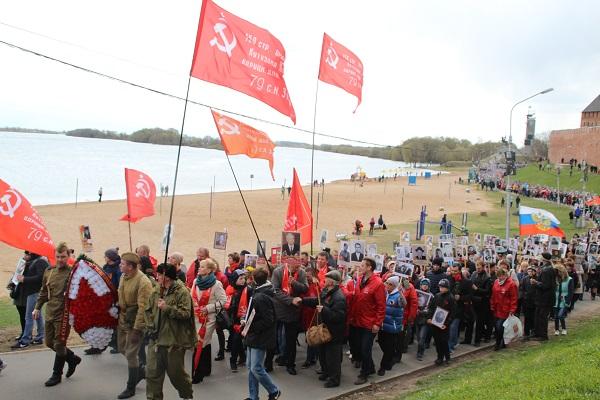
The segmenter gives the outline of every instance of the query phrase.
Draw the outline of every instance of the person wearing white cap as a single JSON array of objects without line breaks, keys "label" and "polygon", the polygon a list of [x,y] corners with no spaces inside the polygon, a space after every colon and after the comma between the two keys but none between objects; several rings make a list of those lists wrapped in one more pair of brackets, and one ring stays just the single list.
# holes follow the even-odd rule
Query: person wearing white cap
[{"label": "person wearing white cap", "polygon": [[378,372],[379,377],[385,375],[385,370],[391,370],[393,365],[393,361],[396,345],[400,339],[400,334],[403,329],[404,308],[407,303],[402,293],[397,289],[400,281],[398,276],[391,276],[385,281],[386,295],[386,309],[382,327],[378,334],[378,342],[383,354]]}]

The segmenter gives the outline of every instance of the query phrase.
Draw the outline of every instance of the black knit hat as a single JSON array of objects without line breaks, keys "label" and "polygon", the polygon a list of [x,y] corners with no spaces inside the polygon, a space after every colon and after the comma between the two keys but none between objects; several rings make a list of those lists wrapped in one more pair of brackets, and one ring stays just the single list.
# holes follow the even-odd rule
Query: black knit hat
[{"label": "black knit hat", "polygon": [[158,275],[160,275],[164,274],[164,275],[172,280],[176,280],[177,278],[177,270],[175,266],[171,264],[167,264],[163,263],[159,265],[158,264],[157,271]]}]

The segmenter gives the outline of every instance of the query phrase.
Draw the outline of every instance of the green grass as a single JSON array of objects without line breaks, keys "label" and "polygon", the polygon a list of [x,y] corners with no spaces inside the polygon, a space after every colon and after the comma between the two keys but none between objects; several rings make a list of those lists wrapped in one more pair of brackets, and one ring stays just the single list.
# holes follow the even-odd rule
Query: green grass
[{"label": "green grass", "polygon": [[[550,170],[546,169],[539,171],[537,164],[532,164],[517,170],[516,180],[522,182],[527,182],[531,184],[547,186],[557,188],[557,179],[556,170],[553,166]],[[584,174],[576,168],[573,169],[573,175],[569,177],[569,167],[561,167],[559,183],[560,190],[572,190],[583,191],[583,183],[581,180]],[[589,173],[586,185],[586,191],[594,193],[600,193],[600,175]]]},{"label": "green grass", "polygon": [[[487,216],[482,216],[478,213],[468,213],[468,221],[467,226],[469,233],[493,234],[501,237],[505,237],[505,208],[500,207],[501,198],[505,194],[500,192],[491,192],[479,191],[474,185],[470,187],[479,197],[489,199],[493,205],[493,209],[487,212]],[[374,236],[364,235],[360,238],[370,243],[377,243],[379,253],[385,252],[392,253],[392,243],[400,239],[400,232],[409,230],[411,237],[411,243],[415,242],[416,225],[417,219],[404,224],[388,225],[388,231],[376,230]],[[541,208],[551,212],[561,221],[561,227],[565,232],[567,238],[571,238],[574,233],[586,233],[588,229],[576,229],[569,219],[568,214],[571,208],[564,206],[559,206],[555,203],[525,197],[521,197],[521,205],[537,208]],[[518,215],[514,215],[517,207],[513,204],[510,218],[511,236],[517,235],[519,231]],[[426,224],[425,235],[440,235],[439,225],[433,224]],[[462,214],[449,214],[447,219],[460,226]],[[428,218],[429,221],[440,222],[432,218]],[[454,231],[455,235],[460,231]]]},{"label": "green grass", "polygon": [[569,331],[569,336],[534,346],[521,346],[517,349],[498,352],[479,360],[470,362],[436,375],[431,375],[417,383],[418,389],[408,394],[404,394],[396,399],[409,400],[434,399],[455,400],[478,399],[600,399],[600,375],[598,371],[600,360],[598,356],[600,349],[600,319],[596,318]]},{"label": "green grass", "polygon": [[10,299],[4,298],[0,300],[0,329],[11,327],[19,326],[19,316],[17,310]]}]

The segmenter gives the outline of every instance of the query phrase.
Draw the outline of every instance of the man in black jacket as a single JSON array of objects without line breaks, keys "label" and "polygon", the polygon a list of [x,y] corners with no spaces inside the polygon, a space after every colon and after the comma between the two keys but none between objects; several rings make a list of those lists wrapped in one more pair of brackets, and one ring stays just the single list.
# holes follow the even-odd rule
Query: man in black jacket
[{"label": "man in black jacket", "polygon": [[543,341],[548,340],[548,319],[555,302],[555,288],[556,282],[554,269],[551,262],[551,253],[542,253],[543,264],[541,270],[536,279],[531,279],[530,282],[536,288],[535,297],[535,304],[536,308],[535,315],[535,340],[539,340]]},{"label": "man in black jacket", "polygon": [[472,301],[475,314],[475,338],[474,345],[479,347],[482,338],[486,343],[490,341],[492,327],[490,305],[490,301],[492,281],[486,271],[485,271],[483,262],[480,259],[476,264],[476,270],[471,277],[473,293],[472,294]]},{"label": "man in black jacket", "polygon": [[[308,290],[308,286],[305,272],[297,265],[284,265],[273,270],[272,281],[274,293],[274,303],[277,321],[283,323],[285,334],[285,353],[279,361],[279,365],[285,365],[288,373],[292,375],[298,374],[295,368],[296,352],[296,343],[300,327],[300,319],[301,315],[299,307],[293,304],[293,299]],[[270,360],[271,354],[268,355]]]},{"label": "man in black jacket", "polygon": [[[12,349],[21,349],[26,348],[30,345],[42,344],[44,340],[44,321],[42,317],[34,321],[32,315],[33,310],[38,298],[42,283],[44,272],[49,265],[45,258],[33,253],[26,252],[25,256],[26,262],[22,275],[17,275],[16,278],[19,283],[19,287],[18,298],[15,302],[19,301],[25,305],[25,324],[23,333],[18,342],[11,346]],[[33,340],[33,333],[34,323],[37,328],[37,336]]]},{"label": "man in black jacket", "polygon": [[536,286],[531,283],[531,279],[535,279],[536,275],[536,269],[532,266],[527,267],[527,273],[520,282],[519,287],[519,291],[521,292],[522,306],[522,312],[524,316],[524,336],[527,338],[534,334],[535,308],[535,298]]},{"label": "man in black jacket", "polygon": [[444,270],[442,270],[443,258],[434,258],[432,262],[432,270],[428,271],[426,276],[430,281],[430,292],[435,295],[439,292],[438,284],[441,279],[445,279],[447,276]]},{"label": "man in black jacket", "polygon": [[341,280],[341,275],[339,271],[334,270],[328,272],[325,276],[325,286],[323,291],[320,295],[320,304],[316,297],[302,299],[298,297],[294,299],[294,304],[302,304],[311,307],[315,307],[322,321],[328,329],[332,337],[331,341],[320,346],[320,357],[323,373],[318,379],[326,382],[324,386],[328,388],[340,386],[342,354],[342,349],[345,331],[346,309],[346,299],[339,287]]},{"label": "man in black jacket", "polygon": [[249,399],[254,400],[259,400],[259,383],[266,389],[269,394],[268,400],[273,400],[277,399],[281,396],[281,392],[264,368],[264,361],[267,350],[273,350],[276,346],[276,323],[273,299],[274,294],[272,285],[267,279],[268,273],[262,269],[256,269],[253,275],[256,286],[254,290],[248,314],[248,321],[243,321],[243,325],[249,324],[247,332],[242,331],[245,336],[244,342],[247,347],[247,366],[249,370],[248,376],[249,384]]}]

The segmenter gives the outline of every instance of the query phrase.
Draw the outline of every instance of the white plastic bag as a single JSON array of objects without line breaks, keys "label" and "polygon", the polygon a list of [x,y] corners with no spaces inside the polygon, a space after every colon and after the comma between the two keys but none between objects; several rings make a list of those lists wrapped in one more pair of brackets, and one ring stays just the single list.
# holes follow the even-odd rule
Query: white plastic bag
[{"label": "white plastic bag", "polygon": [[504,334],[503,336],[505,344],[510,343],[523,335],[523,328],[520,319],[513,315],[505,320],[503,324],[504,330]]}]

